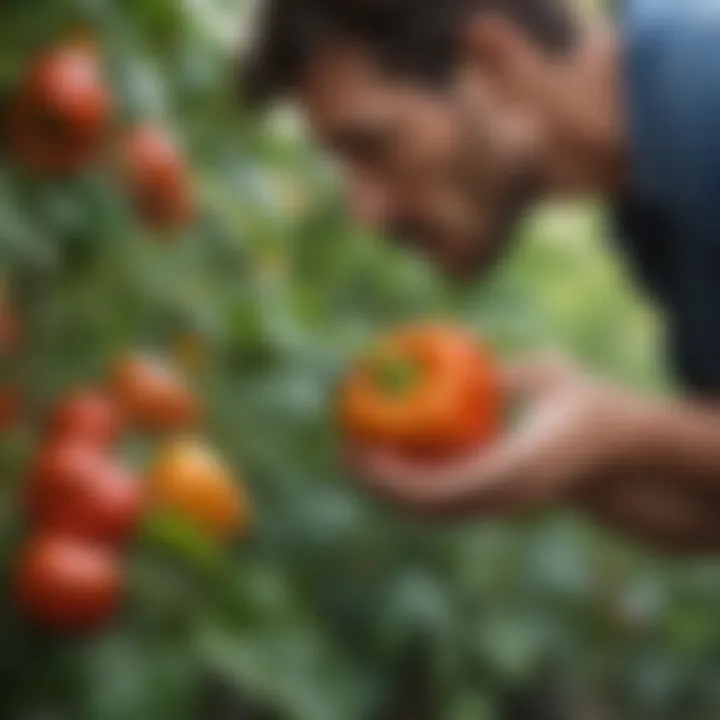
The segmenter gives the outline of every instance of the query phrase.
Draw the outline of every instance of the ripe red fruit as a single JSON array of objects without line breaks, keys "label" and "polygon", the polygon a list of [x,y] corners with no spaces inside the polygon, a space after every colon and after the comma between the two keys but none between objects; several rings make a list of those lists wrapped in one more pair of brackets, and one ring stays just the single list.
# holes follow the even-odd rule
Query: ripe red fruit
[{"label": "ripe red fruit", "polygon": [[100,150],[111,118],[113,101],[103,75],[100,58],[93,44],[76,42],[60,46],[43,54],[31,65],[11,112],[10,121],[11,144],[19,159],[34,170],[46,174],[74,172],[88,163]]},{"label": "ripe red fruit", "polygon": [[51,534],[34,538],[24,549],[19,559],[15,581],[16,598],[21,610],[30,620],[46,629],[74,633],[82,633],[100,629],[109,622],[118,610],[125,580],[124,571],[117,556],[110,551],[81,539]]},{"label": "ripe red fruit", "polygon": [[152,225],[162,229],[172,229],[187,225],[195,215],[196,205],[191,175],[186,160],[173,138],[162,128],[146,125],[135,128],[126,136],[122,149],[121,160],[129,194],[140,216]]},{"label": "ripe red fruit", "polygon": [[140,519],[144,506],[142,488],[122,466],[96,448],[80,440],[68,440],[51,443],[41,451],[30,477],[27,500],[30,517],[37,526],[47,530],[58,531],[113,545],[121,544],[129,539]]},{"label": "ripe red fruit", "polygon": [[87,389],[78,391],[62,399],[50,414],[47,427],[48,436],[53,440],[66,439],[76,439],[85,441],[99,448],[107,448],[116,442],[122,432],[122,423],[121,414],[112,399],[98,390]]},{"label": "ripe red fruit", "polygon": [[130,355],[118,359],[113,370],[111,385],[115,397],[129,421],[139,427],[152,431],[176,431],[186,429],[197,422],[201,413],[200,404],[175,366],[162,358],[148,355]]},{"label": "ripe red fruit", "polygon": [[438,323],[422,323],[397,330],[381,340],[374,351],[353,366],[343,387],[340,402],[340,421],[347,435],[355,442],[388,448],[405,456],[435,458],[458,456],[485,445],[496,437],[501,427],[503,399],[497,366],[491,352],[464,328]]}]

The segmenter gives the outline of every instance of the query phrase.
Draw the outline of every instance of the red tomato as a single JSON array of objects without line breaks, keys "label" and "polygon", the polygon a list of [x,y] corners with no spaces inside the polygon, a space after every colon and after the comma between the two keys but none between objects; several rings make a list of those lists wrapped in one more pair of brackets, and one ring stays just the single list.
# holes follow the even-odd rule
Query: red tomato
[{"label": "red tomato", "polygon": [[185,159],[172,137],[162,128],[146,125],[135,128],[126,136],[122,151],[122,162],[129,193],[140,215],[150,224],[160,228],[170,229],[185,226],[192,220],[196,209],[195,198],[191,175]]},{"label": "red tomato", "polygon": [[61,400],[50,415],[48,423],[48,436],[54,440],[61,439],[80,439],[100,448],[107,448],[117,441],[122,431],[122,422],[119,410],[111,398],[97,390],[89,389],[76,392]]},{"label": "red tomato", "polygon": [[199,403],[187,385],[183,377],[172,364],[161,358],[144,355],[134,355],[121,358],[115,366],[111,383],[116,398],[129,421],[140,427],[155,431],[175,431],[185,429],[195,424],[199,418],[200,412]]},{"label": "red tomato", "polygon": [[445,325],[425,324],[403,329],[383,339],[376,351],[353,368],[343,389],[340,412],[343,427],[352,438],[362,443],[385,446],[406,455],[436,457],[457,455],[482,445],[494,438],[500,427],[502,403],[499,375],[494,360],[488,351],[463,329]]},{"label": "red tomato", "polygon": [[28,619],[47,629],[72,633],[83,633],[97,630],[109,623],[119,608],[125,581],[124,571],[116,555],[108,550],[78,538],[49,534],[32,539],[22,552],[19,559],[15,581],[16,598],[21,609]]},{"label": "red tomato", "polygon": [[113,100],[103,76],[101,61],[93,44],[76,42],[60,46],[41,55],[31,66],[11,111],[10,122],[11,141],[14,151],[23,162],[36,171],[49,174],[74,172],[91,161],[100,149],[111,119]]},{"label": "red tomato", "polygon": [[37,526],[47,530],[60,531],[117,546],[128,540],[139,522],[144,506],[142,488],[124,468],[99,450],[80,440],[52,442],[41,451],[29,479],[28,508],[31,518]]}]

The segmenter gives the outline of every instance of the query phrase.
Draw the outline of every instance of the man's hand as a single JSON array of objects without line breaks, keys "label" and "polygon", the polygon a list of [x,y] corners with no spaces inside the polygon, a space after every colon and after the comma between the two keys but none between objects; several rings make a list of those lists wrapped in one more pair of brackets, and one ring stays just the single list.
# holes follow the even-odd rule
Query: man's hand
[{"label": "man's hand", "polygon": [[367,448],[355,448],[350,455],[353,468],[370,492],[425,517],[443,519],[470,517],[511,517],[555,504],[570,504],[597,521],[662,550],[674,552],[715,553],[720,549],[720,408],[715,404],[648,400],[618,391],[561,362],[540,361],[505,372],[508,395],[521,402],[524,417],[515,432],[475,455],[444,464],[427,465]]},{"label": "man's hand", "polygon": [[371,492],[425,516],[440,518],[491,515],[512,515],[562,501],[622,466],[626,449],[631,445],[638,413],[634,399],[600,383],[563,362],[544,360],[506,371],[505,379],[508,395],[519,401],[524,408],[523,419],[515,433],[469,457],[443,464],[422,464],[367,448],[351,448],[351,465]]}]

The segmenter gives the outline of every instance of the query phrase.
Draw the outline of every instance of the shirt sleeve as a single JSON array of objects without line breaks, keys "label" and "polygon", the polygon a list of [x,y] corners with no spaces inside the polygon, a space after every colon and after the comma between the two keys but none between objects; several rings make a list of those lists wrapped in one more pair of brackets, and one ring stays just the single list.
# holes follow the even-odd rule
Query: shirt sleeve
[{"label": "shirt sleeve", "polygon": [[[669,247],[664,250],[664,305],[667,312],[673,359],[678,373],[690,388],[720,394],[720,0],[635,0],[631,13],[627,65],[633,96],[632,134],[638,181],[644,194],[666,213],[671,226]],[[653,238],[646,238],[646,252],[654,255]]]}]

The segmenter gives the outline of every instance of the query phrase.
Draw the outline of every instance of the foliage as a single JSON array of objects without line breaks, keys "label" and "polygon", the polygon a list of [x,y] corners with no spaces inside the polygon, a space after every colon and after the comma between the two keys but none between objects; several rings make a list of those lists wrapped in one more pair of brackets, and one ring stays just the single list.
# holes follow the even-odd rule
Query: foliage
[{"label": "foliage", "polygon": [[[333,182],[284,112],[260,128],[239,109],[232,94],[234,42],[246,18],[245,6],[225,0],[34,0],[8,0],[0,12],[0,83],[10,93],[31,54],[82,26],[91,28],[106,49],[124,120],[158,119],[178,132],[192,159],[202,193],[203,214],[188,232],[170,238],[144,229],[125,204],[114,177],[96,170],[62,183],[30,177],[5,154],[0,161],[0,255],[5,278],[17,291],[30,335],[24,366],[32,417],[1,439],[0,556],[8,599],[0,611],[0,716],[13,720],[48,717],[72,720],[176,720],[219,717],[247,717],[309,720],[538,718],[544,708],[550,717],[706,718],[717,717],[720,573],[713,563],[664,561],[588,527],[567,513],[511,526],[481,523],[456,529],[427,527],[379,507],[358,492],[340,468],[331,410],[334,383],[350,357],[380,330],[408,317],[447,312],[482,330],[509,360],[545,345],[570,348],[583,362],[621,381],[656,392],[665,387],[652,311],[640,304],[602,241],[602,219],[595,208],[552,209],[527,224],[523,239],[492,280],[470,287],[448,287],[418,262],[401,256],[348,224]],[[24,468],[36,442],[35,417],[60,391],[100,376],[114,357],[130,348],[166,351],[179,347],[192,356],[196,384],[208,405],[210,434],[248,484],[258,510],[254,531],[229,553],[174,518],[149,521],[133,553],[131,597],[121,620],[110,633],[76,642],[44,637],[22,623],[9,598],[9,579],[22,524],[19,500]],[[151,449],[140,438],[127,452],[141,467]]]}]

